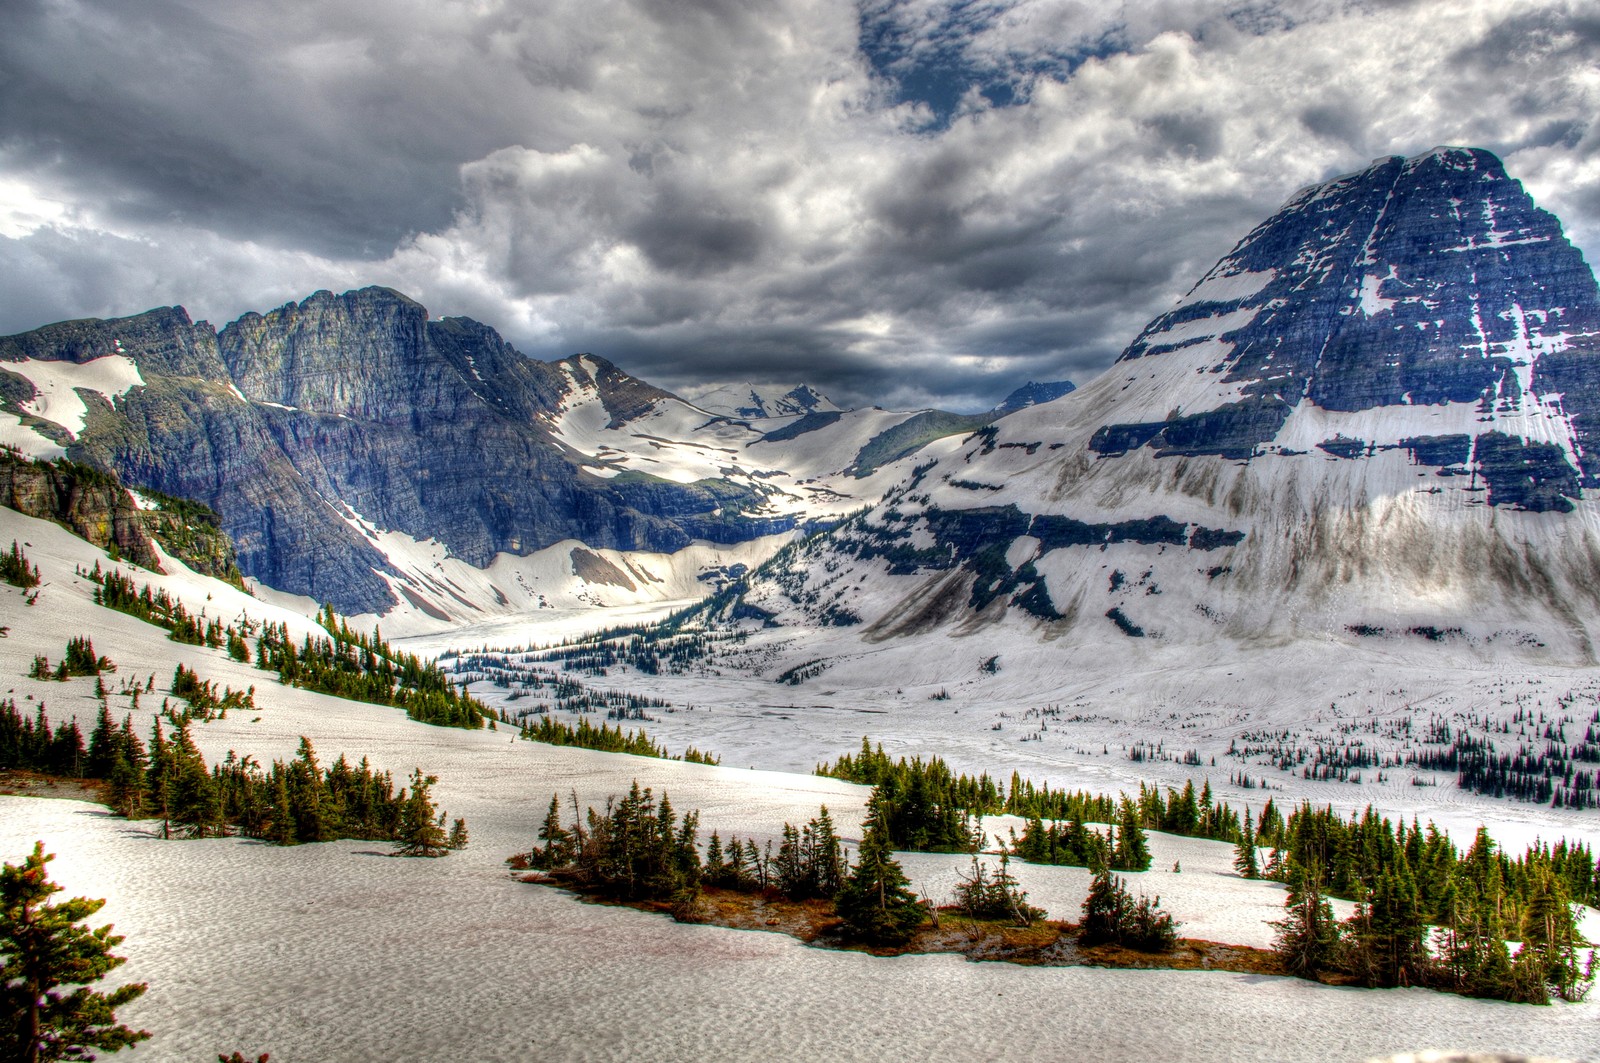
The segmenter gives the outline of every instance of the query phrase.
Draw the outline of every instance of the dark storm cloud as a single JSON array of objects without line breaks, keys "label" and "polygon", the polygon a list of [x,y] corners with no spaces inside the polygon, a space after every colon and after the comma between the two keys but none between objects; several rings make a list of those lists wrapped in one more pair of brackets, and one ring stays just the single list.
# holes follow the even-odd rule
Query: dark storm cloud
[{"label": "dark storm cloud", "polygon": [[1490,0],[1278,0],[1108,5],[1075,0],[768,0],[545,0],[536,8],[503,0],[260,0],[241,6],[191,0],[8,0],[0,53],[0,333],[72,316],[123,314],[177,301],[218,322],[322,289],[384,283],[414,295],[435,314],[479,317],[538,358],[588,350],[675,389],[726,380],[814,383],[843,402],[984,408],[1027,379],[1088,378],[1298,187],[1390,153],[1412,154],[1442,142],[1489,145],[1587,248],[1600,248],[1599,90],[1592,82],[1600,22],[1587,5],[1554,0],[1506,9]]}]

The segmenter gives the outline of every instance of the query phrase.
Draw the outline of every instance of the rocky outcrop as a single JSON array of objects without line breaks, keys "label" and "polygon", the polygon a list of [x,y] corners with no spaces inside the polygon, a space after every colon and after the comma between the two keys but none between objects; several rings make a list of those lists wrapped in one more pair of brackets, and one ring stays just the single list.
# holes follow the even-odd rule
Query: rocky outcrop
[{"label": "rocky outcrop", "polygon": [[1036,382],[1030,381],[1009,394],[994,410],[1003,414],[1013,412],[1038,404],[1055,400],[1075,390],[1075,385],[1069,381]]},{"label": "rocky outcrop", "polygon": [[115,477],[98,470],[68,462],[50,463],[29,461],[0,450],[0,504],[29,516],[57,522],[96,546],[116,552],[139,565],[161,572],[159,562],[143,513]]},{"label": "rocky outcrop", "polygon": [[0,449],[0,504],[37,518],[55,521],[93,544],[154,571],[163,572],[154,543],[195,571],[242,586],[234,548],[214,510],[189,500],[162,495],[149,496],[141,506],[115,476],[100,469],[64,460],[53,462],[31,461]]}]

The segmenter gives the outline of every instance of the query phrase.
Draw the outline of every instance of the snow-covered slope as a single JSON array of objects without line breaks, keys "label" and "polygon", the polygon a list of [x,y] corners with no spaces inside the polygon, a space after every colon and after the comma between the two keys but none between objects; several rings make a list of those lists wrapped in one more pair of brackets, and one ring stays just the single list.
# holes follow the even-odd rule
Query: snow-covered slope
[{"label": "snow-covered slope", "polygon": [[893,493],[863,521],[816,545],[754,588],[746,600],[795,624],[854,614],[869,640],[990,622],[1008,610],[1034,619],[1039,636],[1127,649],[1134,641],[1269,646],[1300,638],[1396,648],[1452,643],[1471,653],[1594,664],[1600,624],[1600,502],[1588,496],[1600,478],[1600,291],[1580,254],[1489,153],[1442,148],[1414,159],[1381,159],[1369,169],[1299,193],[1212,269],[1174,309],[1151,323],[1106,373],[1075,393],[1009,415]]},{"label": "snow-covered slope", "polygon": [[[86,632],[119,669],[108,681],[111,711],[147,735],[161,699],[120,694],[121,681],[152,676],[161,695],[178,663],[236,690],[255,685],[257,710],[191,726],[206,760],[291,758],[304,735],[325,765],[342,756],[403,777],[416,767],[438,776],[438,806],[469,821],[472,844],[442,860],[388,860],[384,843],[345,841],[281,848],[249,839],[162,840],[154,822],[128,823],[89,803],[0,796],[0,859],[14,864],[42,839],[66,896],[104,897],[127,960],[110,981],[147,981],[150,991],[118,1016],[154,1035],[133,1057],[157,1063],[269,1051],[275,1061],[430,1061],[442,1059],[871,1060],[902,1056],[1006,1060],[1351,1060],[1441,1045],[1579,1058],[1592,1046],[1599,1002],[1527,1008],[1418,990],[1359,991],[1296,980],[1211,972],[1111,970],[966,962],[954,956],[881,957],[809,948],[785,936],[684,924],[523,884],[505,872],[504,857],[527,848],[552,792],[594,805],[638,782],[701,816],[701,829],[767,842],[827,804],[852,850],[858,843],[867,789],[819,776],[645,759],[516,741],[505,732],[428,727],[396,710],[279,686],[271,675],[214,650],[171,642],[159,628],[97,606],[75,569],[112,560],[57,526],[0,509],[0,541],[19,540],[44,577],[34,606],[19,589],[0,583],[0,675],[19,704],[90,729],[99,707],[91,678],[44,682],[24,678],[35,653],[58,658],[67,639]],[[1279,884],[1239,878],[1228,844],[1151,834],[1152,869],[1127,876],[1132,889],[1158,895],[1191,936],[1264,946],[1284,897]],[[168,576],[133,573],[210,616],[284,620],[298,638],[310,624],[171,562]],[[1075,915],[1089,881],[1084,869],[1011,864],[1033,900],[1060,918]],[[964,855],[904,854],[911,881],[935,899],[951,895]],[[749,711],[733,696],[646,725],[678,749],[677,722]],[[1524,832],[1564,833],[1551,812],[1497,835],[1516,845]],[[1055,785],[1105,787],[1094,773],[1048,773]]]}]

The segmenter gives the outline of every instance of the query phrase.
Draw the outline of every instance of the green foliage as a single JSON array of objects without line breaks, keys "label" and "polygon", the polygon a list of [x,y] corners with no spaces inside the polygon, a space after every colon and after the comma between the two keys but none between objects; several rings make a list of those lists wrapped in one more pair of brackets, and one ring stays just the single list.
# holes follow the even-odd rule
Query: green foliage
[{"label": "green foliage", "polygon": [[1115,944],[1145,952],[1166,952],[1175,947],[1177,924],[1168,913],[1161,911],[1159,897],[1153,900],[1143,895],[1134,901],[1120,878],[1103,869],[1096,872],[1083,906],[1083,917],[1080,927],[1080,942],[1086,945]]},{"label": "green foliage", "polygon": [[1330,905],[1320,892],[1319,875],[1293,865],[1283,920],[1270,923],[1275,931],[1274,945],[1290,974],[1314,980],[1321,972],[1334,968],[1339,960],[1340,933]]},{"label": "green foliage", "polygon": [[906,943],[927,917],[926,907],[909,891],[907,878],[893,855],[888,831],[880,819],[873,818],[869,822],[858,853],[857,862],[836,898],[836,908],[847,936],[873,944],[894,946]]},{"label": "green foliage", "polygon": [[1030,925],[1044,918],[1044,910],[1027,904],[1027,896],[1009,870],[1009,855],[1002,853],[998,871],[991,872],[976,854],[972,854],[970,872],[961,878],[954,890],[956,906],[963,914],[975,919],[998,920],[1006,919],[1013,920],[1019,925]]},{"label": "green foliage", "polygon": [[1234,868],[1245,879],[1256,879],[1260,877],[1260,870],[1256,850],[1256,839],[1247,809],[1243,822],[1243,829],[1239,840],[1235,847]]},{"label": "green foliage", "polygon": [[481,702],[457,688],[437,664],[394,649],[375,631],[371,636],[356,634],[328,608],[319,619],[330,637],[318,639],[308,635],[298,647],[290,640],[286,625],[265,625],[257,644],[257,666],[277,671],[283,683],[339,697],[401,708],[413,719],[430,724],[476,729],[482,726],[491,714]]},{"label": "green foliage", "polygon": [[[370,636],[355,633],[328,608],[318,617],[329,637],[307,636],[298,647],[289,637],[287,625],[266,624],[259,630],[255,657],[258,668],[276,671],[282,683],[339,697],[400,708],[420,723],[476,729],[492,715],[482,703],[457,688],[437,664],[394,649],[376,631]],[[165,591],[154,591],[147,585],[137,589],[131,578],[116,570],[102,571],[98,563],[83,575],[96,584],[95,602],[167,629],[172,641],[225,649],[235,660],[249,660],[247,637],[256,632],[248,620],[240,627],[192,615]]]},{"label": "green foliage", "polygon": [[525,721],[520,730],[521,737],[546,744],[584,748],[606,752],[620,753],[665,759],[670,759],[666,750],[648,737],[643,730],[624,732],[620,726],[613,727],[604,723],[597,727],[585,719],[580,719],[576,727],[553,719],[547,715],[539,717],[537,723],[530,724]]},{"label": "green foliage", "polygon": [[1010,853],[1031,863],[1101,868],[1110,866],[1112,847],[1106,836],[1086,826],[1079,820],[1070,820],[1063,824],[1052,821],[1047,823],[1036,816],[1028,820],[1020,838],[1012,837]]},{"label": "green foliage", "polygon": [[786,823],[783,828],[781,845],[772,866],[776,887],[787,897],[793,900],[833,897],[841,888],[845,875],[845,862],[841,844],[826,806],[822,806],[819,815],[800,828]]},{"label": "green foliage", "polygon": [[665,792],[657,803],[650,788],[641,788],[636,780],[625,797],[608,797],[603,811],[589,807],[582,822],[576,819],[568,829],[559,826],[559,804],[554,797],[539,836],[546,845],[535,848],[529,860],[585,889],[626,900],[650,899],[671,901],[680,914],[686,914],[692,907],[700,885],[702,867],[697,844],[698,812],[687,814],[680,823]]},{"label": "green foliage", "polygon": [[105,901],[79,897],[53,904],[48,899],[62,888],[49,880],[46,864],[51,859],[40,842],[20,866],[7,864],[0,868],[0,988],[0,1057],[24,1063],[94,1058],[92,1050],[118,1051],[151,1036],[116,1022],[115,1009],[137,999],[148,988],[142,983],[125,985],[107,994],[88,987],[125,961],[110,951],[124,940],[108,924],[91,930],[79,925],[103,908]]},{"label": "green foliage", "polygon": [[[229,686],[219,693],[214,682],[201,680],[197,672],[179,664],[175,670],[171,688],[172,694],[187,701],[188,707],[184,714],[186,719],[197,719],[208,722],[214,719],[225,719],[229,710],[255,711],[255,687],[251,687],[246,691],[236,691]],[[169,719],[177,720],[168,710]]]},{"label": "green foliage", "polygon": [[702,871],[702,882],[708,886],[749,892],[766,889],[772,880],[772,868],[776,858],[770,858],[770,843],[766,854],[751,840],[740,841],[735,835],[725,845],[717,832],[713,832],[708,843]]},{"label": "green foliage", "polygon": [[[400,806],[400,820],[395,840],[398,844],[395,855],[413,857],[438,857],[447,855],[452,846],[443,826],[445,815],[436,813],[431,797],[431,787],[438,782],[436,776],[424,775],[418,768],[412,775],[409,797],[403,790]],[[465,822],[457,821],[463,848],[466,840]]]},{"label": "green foliage", "polygon": [[97,561],[92,569],[82,574],[97,586],[93,597],[96,603],[128,614],[168,630],[170,640],[191,645],[222,646],[226,630],[219,621],[195,617],[165,590],[153,591],[148,584],[138,588],[132,579],[119,570],[103,571]]},{"label": "green foliage", "polygon": [[74,718],[52,727],[44,706],[41,702],[31,717],[22,716],[13,698],[0,701],[0,768],[28,770],[72,778],[86,777],[88,769],[87,756],[81,733]]},{"label": "green foliage", "polygon": [[36,587],[41,583],[41,575],[36,565],[31,565],[15,539],[9,551],[0,554],[0,580],[26,590]]}]

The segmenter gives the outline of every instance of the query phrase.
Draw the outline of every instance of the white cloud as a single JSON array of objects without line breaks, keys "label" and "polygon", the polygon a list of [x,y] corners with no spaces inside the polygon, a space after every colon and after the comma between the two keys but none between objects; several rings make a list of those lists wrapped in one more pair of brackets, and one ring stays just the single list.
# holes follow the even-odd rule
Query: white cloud
[{"label": "white cloud", "polygon": [[[859,11],[844,0],[551,2],[536,17],[517,3],[364,2],[306,14],[288,0],[228,10],[164,0],[175,39],[156,51],[111,1],[31,10],[11,51],[30,50],[13,107],[0,102],[0,139],[24,146],[0,159],[0,266],[30,273],[0,299],[0,329],[178,301],[218,320],[324,287],[386,282],[439,313],[475,315],[540,357],[590,348],[669,386],[721,378],[814,378],[842,398],[883,402],[990,401],[1025,377],[1086,376],[1296,188],[1382,156],[1454,142],[1493,148],[1592,253],[1600,248],[1600,174],[1593,117],[1600,109],[1594,29],[1578,4],[1465,0],[1228,4],[1172,1],[1119,7],[1067,0],[879,5],[867,10],[976,69],[1010,72],[1023,103],[995,109],[975,93],[944,127],[877,77],[858,46]],[[49,56],[71,46],[81,62],[63,73]],[[117,87],[108,99],[85,69]]]}]

